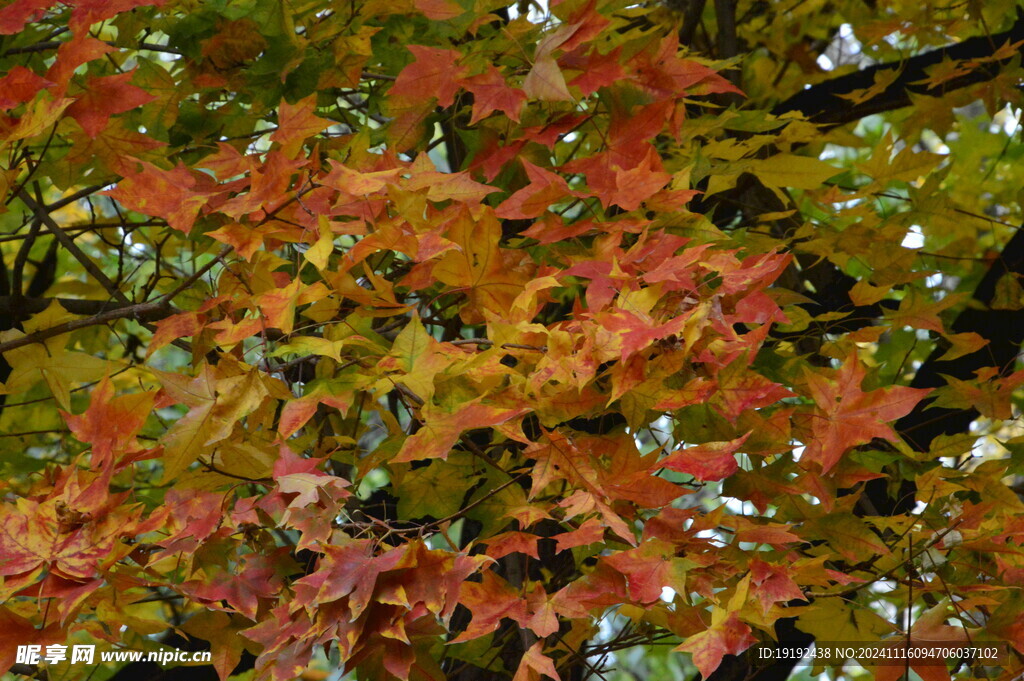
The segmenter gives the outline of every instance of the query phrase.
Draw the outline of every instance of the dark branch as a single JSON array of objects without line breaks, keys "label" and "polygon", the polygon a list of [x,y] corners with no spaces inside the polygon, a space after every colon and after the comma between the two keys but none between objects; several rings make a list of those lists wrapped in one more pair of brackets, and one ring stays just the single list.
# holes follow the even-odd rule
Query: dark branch
[{"label": "dark branch", "polygon": [[171,309],[168,303],[162,299],[154,301],[134,304],[110,305],[110,309],[96,314],[92,316],[68,321],[58,325],[38,330],[26,335],[17,337],[4,342],[0,342],[0,354],[27,345],[38,342],[83,328],[103,324],[125,318],[134,318],[138,319],[165,316],[169,315]]},{"label": "dark branch", "polygon": [[[951,326],[951,333],[975,332],[990,342],[986,346],[975,352],[947,361],[939,360],[948,348],[941,346],[936,348],[919,368],[912,382],[913,387],[930,388],[943,386],[947,383],[943,376],[949,376],[962,380],[969,380],[975,377],[975,371],[985,367],[998,367],[1000,375],[1005,376],[1013,371],[1014,363],[1024,339],[1024,326],[1021,322],[1021,311],[1012,309],[993,309],[991,305],[995,297],[997,283],[1004,276],[1024,275],[1024,230],[1018,230],[1005,246],[999,259],[994,262],[974,291],[971,304],[956,317]],[[927,408],[931,401],[923,403],[897,423],[897,430],[916,451],[928,451],[932,442],[938,435],[967,432],[969,424],[980,415],[975,408],[959,409]]]},{"label": "dark branch", "polygon": [[[1010,60],[992,60],[965,74],[934,87],[920,82],[928,78],[927,69],[946,60],[959,61],[990,58],[995,48],[1006,44],[1024,41],[1024,16],[1020,16],[1010,30],[999,34],[975,37],[957,44],[922,54],[903,61],[876,65],[819,84],[798,93],[777,105],[771,112],[777,116],[800,110],[810,121],[830,127],[838,126],[858,120],[868,115],[894,110],[911,104],[911,95],[941,96],[949,92],[993,79]],[[874,86],[876,74],[891,69],[900,69],[900,75],[879,95],[858,105],[838,96]],[[1018,55],[1024,51],[1018,47]]]},{"label": "dark branch", "polygon": [[[46,309],[52,302],[56,301],[68,312],[76,315],[89,316],[135,307],[131,305],[109,301],[59,298],[22,297],[6,295],[0,295],[0,315],[14,312],[30,315],[39,313]],[[147,320],[158,320],[166,316],[165,311],[154,308],[149,313],[139,313],[139,318]]]},{"label": "dark branch", "polygon": [[[985,367],[998,367],[1000,375],[1005,376],[1013,371],[1014,363],[1024,339],[1024,326],[1020,310],[993,309],[991,305],[995,297],[997,283],[1004,276],[1024,276],[1024,230],[1018,230],[1005,246],[999,259],[994,262],[974,291],[971,303],[954,320],[949,331],[953,333],[975,332],[988,341],[986,346],[975,352],[950,360],[940,359],[949,347],[941,342],[918,369],[912,382],[914,388],[936,388],[948,384],[944,376],[965,380],[975,379],[975,372]],[[915,451],[928,452],[937,436],[968,432],[970,423],[980,415],[974,407],[958,409],[930,406],[935,402],[933,398],[924,400],[895,424],[896,431]],[[884,479],[868,481],[864,493],[879,516],[907,513],[914,507],[916,488],[912,480],[905,480],[895,495],[891,494]]]}]

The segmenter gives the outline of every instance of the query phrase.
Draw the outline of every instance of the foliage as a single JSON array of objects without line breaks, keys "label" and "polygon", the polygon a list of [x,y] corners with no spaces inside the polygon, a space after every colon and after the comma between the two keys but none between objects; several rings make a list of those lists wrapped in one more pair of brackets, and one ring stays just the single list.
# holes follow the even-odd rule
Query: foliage
[{"label": "foliage", "polygon": [[[0,9],[0,191],[2,407],[0,453],[5,495],[0,512],[0,668],[12,667],[17,645],[91,643],[110,650],[208,644],[219,678],[312,679],[325,670],[362,679],[582,679],[618,672],[748,679],[756,662],[739,656],[756,642],[957,640],[1009,642],[1004,666],[955,670],[1015,679],[1024,653],[1022,510],[1013,484],[1024,471],[1017,355],[1024,333],[1020,59],[1024,30],[1011,2],[913,3],[896,0],[693,0],[664,3],[576,0],[510,7],[501,0],[209,0],[13,0]],[[53,664],[47,678],[149,678],[139,666]],[[793,661],[771,664],[758,678],[787,678]],[[925,680],[949,678],[944,667],[914,667]]]}]

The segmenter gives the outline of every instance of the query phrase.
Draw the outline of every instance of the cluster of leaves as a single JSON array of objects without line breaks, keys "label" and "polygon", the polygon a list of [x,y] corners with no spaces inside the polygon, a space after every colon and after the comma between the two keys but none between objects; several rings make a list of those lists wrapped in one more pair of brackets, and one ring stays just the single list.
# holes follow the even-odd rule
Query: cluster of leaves
[{"label": "cluster of leaves", "polygon": [[[541,8],[495,0],[316,1],[15,0],[0,9],[0,184],[7,206],[0,218],[3,490],[0,529],[0,669],[14,665],[16,646],[85,643],[153,651],[185,636],[209,645],[217,675],[307,679],[328,666],[367,679],[558,681],[600,676],[621,650],[667,642],[705,678],[743,678],[753,671],[740,655],[758,641],[998,640],[1010,643],[1004,668],[976,671],[1014,679],[1024,660],[1024,564],[1015,476],[1024,474],[1024,446],[1014,421],[1024,374],[1013,365],[1024,333],[1024,245],[1012,105],[1020,106],[1022,30],[1006,1],[943,8],[897,0],[656,2],[565,0]],[[48,677],[128,678],[124,670],[52,665]],[[949,679],[946,667],[919,667],[923,679]]]}]

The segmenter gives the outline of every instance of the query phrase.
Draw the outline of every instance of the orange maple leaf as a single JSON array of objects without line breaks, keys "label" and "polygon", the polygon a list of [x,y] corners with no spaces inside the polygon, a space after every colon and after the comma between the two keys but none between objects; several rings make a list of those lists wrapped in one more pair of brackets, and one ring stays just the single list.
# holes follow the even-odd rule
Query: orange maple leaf
[{"label": "orange maple leaf", "polygon": [[461,53],[455,50],[437,48],[418,45],[407,45],[408,50],[415,56],[414,61],[405,67],[396,79],[390,91],[391,97],[404,98],[413,101],[422,101],[436,98],[440,107],[448,107],[453,104],[456,92],[460,89],[466,68],[458,65]]},{"label": "orange maple leaf", "polygon": [[423,407],[424,425],[418,432],[408,438],[392,462],[395,463],[438,458],[445,459],[463,431],[498,425],[529,412],[526,408],[509,409],[483,404],[478,399],[451,413],[429,403]]},{"label": "orange maple leaf", "polygon": [[728,654],[739,654],[757,641],[751,634],[750,627],[739,620],[736,612],[730,612],[724,620],[689,638],[674,650],[692,653],[693,662],[704,678],[708,678],[719,666],[723,657]]},{"label": "orange maple leaf", "polygon": [[136,436],[141,429],[153,408],[155,392],[132,393],[114,398],[113,387],[108,378],[104,377],[90,395],[90,406],[82,415],[65,414],[64,418],[70,429],[78,440],[92,445],[91,462],[93,467],[109,464],[115,455],[124,453],[127,449],[137,446]]},{"label": "orange maple leaf", "polygon": [[206,203],[209,197],[205,192],[197,189],[198,178],[186,167],[181,163],[172,170],[164,170],[146,162],[142,162],[142,172],[124,178],[115,189],[110,190],[107,194],[129,209],[148,215],[165,218],[170,226],[186,234],[190,231],[199,211]]}]

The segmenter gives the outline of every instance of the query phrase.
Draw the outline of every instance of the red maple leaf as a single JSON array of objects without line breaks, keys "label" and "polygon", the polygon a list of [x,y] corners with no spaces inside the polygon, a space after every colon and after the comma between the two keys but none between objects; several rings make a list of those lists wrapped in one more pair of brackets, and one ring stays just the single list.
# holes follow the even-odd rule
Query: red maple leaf
[{"label": "red maple leaf", "polygon": [[643,604],[653,603],[660,598],[664,587],[669,587],[685,591],[685,569],[690,563],[684,559],[674,557],[674,545],[657,538],[650,538],[636,548],[616,553],[603,559],[606,563],[627,577],[629,597],[636,602]]},{"label": "red maple leaf", "polygon": [[525,532],[512,531],[499,534],[484,540],[487,546],[486,555],[496,560],[512,553],[522,553],[539,560],[538,545],[539,537]]},{"label": "red maple leaf", "polygon": [[494,211],[497,216],[504,219],[530,219],[540,216],[553,204],[579,194],[570,190],[565,180],[560,175],[537,166],[525,159],[520,159],[530,181],[528,185],[515,192]]},{"label": "red maple leaf", "polygon": [[46,78],[60,86],[60,95],[63,93],[76,69],[83,64],[101,57],[116,50],[104,42],[92,37],[86,33],[80,34],[76,33],[72,39],[60,45],[57,51],[56,59],[47,71]]},{"label": "red maple leaf", "polygon": [[156,98],[140,88],[130,84],[133,73],[129,72],[105,77],[97,77],[89,79],[85,92],[76,99],[67,110],[68,115],[74,118],[89,136],[95,138],[106,125],[113,114],[126,112],[151,101]]},{"label": "red maple leaf", "polygon": [[74,3],[74,8],[70,21],[70,26],[75,33],[86,32],[90,26],[98,22],[114,17],[119,14],[129,11],[137,7],[148,6],[162,6],[166,0],[79,0]]},{"label": "red maple leaf", "polygon": [[482,582],[463,582],[460,591],[459,602],[471,611],[473,616],[467,628],[453,642],[457,643],[480,637],[496,630],[503,618],[521,619],[525,617],[525,603],[520,597],[519,593],[493,571],[488,570],[482,573]]},{"label": "red maple leaf", "polygon": [[7,74],[0,78],[0,109],[7,110],[13,108],[19,104],[32,100],[39,91],[54,84],[50,81],[41,77],[25,67],[18,65],[10,69]]},{"label": "red maple leaf", "polygon": [[747,433],[743,436],[727,442],[715,442],[707,443],[675,452],[659,463],[663,467],[692,475],[698,480],[705,481],[718,481],[730,476],[737,471],[739,467],[734,454],[751,434]]},{"label": "red maple leaf", "polygon": [[416,59],[404,68],[395,81],[390,91],[391,97],[406,98],[411,101],[422,101],[436,98],[440,107],[448,107],[453,104],[456,92],[460,89],[466,68],[458,65],[461,53],[455,50],[437,48],[418,45],[406,46]]},{"label": "red maple leaf", "polygon": [[424,426],[416,433],[408,438],[399,452],[392,461],[397,463],[424,459],[445,458],[452,447],[464,431],[487,427],[495,426],[522,415],[528,411],[526,408],[509,409],[483,404],[475,400],[450,413],[427,403],[423,409]]},{"label": "red maple leaf", "polygon": [[544,641],[537,641],[523,656],[513,681],[539,681],[543,676],[557,681],[561,681],[552,659],[543,654]]},{"label": "red maple leaf", "polygon": [[473,113],[470,122],[470,126],[485,118],[495,111],[502,111],[512,121],[519,122],[520,118],[519,113],[523,104],[527,99],[525,92],[519,88],[509,86],[505,79],[497,68],[489,65],[485,72],[464,79],[464,85],[473,95]]},{"label": "red maple leaf", "polygon": [[795,599],[802,599],[804,595],[790,575],[788,566],[770,564],[755,557],[749,564],[753,585],[752,592],[759,601],[765,614],[767,613],[774,603],[785,602]]},{"label": "red maple leaf", "polygon": [[556,553],[569,549],[603,541],[605,528],[597,518],[589,518],[581,524],[579,528],[570,531],[557,534],[552,537],[556,543]]},{"label": "red maple leaf", "polygon": [[888,423],[906,416],[930,390],[896,386],[865,392],[860,388],[866,375],[865,370],[854,354],[850,354],[832,381],[821,373],[804,369],[809,391],[817,406],[810,416],[810,435],[801,459],[801,463],[817,462],[825,473],[834,467],[845,451],[851,447],[867,443],[876,437],[894,442],[896,435]]},{"label": "red maple leaf", "polygon": [[41,16],[44,11],[56,3],[56,0],[16,0],[0,10],[0,35],[12,35],[23,30],[27,23]]}]

